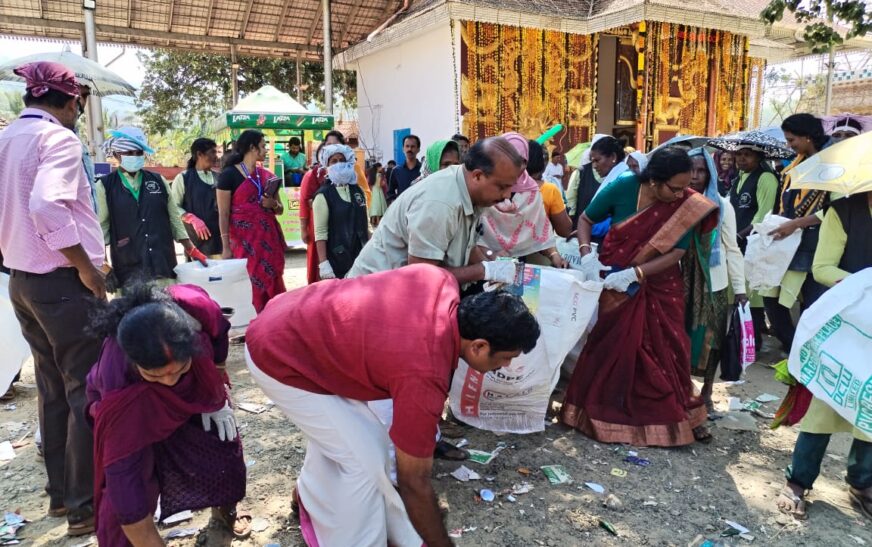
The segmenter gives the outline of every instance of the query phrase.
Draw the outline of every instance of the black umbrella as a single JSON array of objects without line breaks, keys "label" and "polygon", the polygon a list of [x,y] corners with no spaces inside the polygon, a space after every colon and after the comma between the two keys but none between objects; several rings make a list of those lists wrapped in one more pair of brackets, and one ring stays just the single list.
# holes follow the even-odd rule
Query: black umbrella
[{"label": "black umbrella", "polygon": [[789,159],[794,157],[795,153],[782,142],[768,134],[757,130],[750,130],[748,131],[742,131],[709,140],[707,145],[718,149],[730,152],[735,152],[743,148],[750,148],[764,154],[767,159]]}]

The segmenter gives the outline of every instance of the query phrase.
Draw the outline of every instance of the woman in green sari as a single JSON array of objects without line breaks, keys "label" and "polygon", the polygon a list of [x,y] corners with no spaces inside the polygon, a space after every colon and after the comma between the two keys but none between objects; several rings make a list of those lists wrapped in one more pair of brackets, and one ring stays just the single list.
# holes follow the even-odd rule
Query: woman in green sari
[{"label": "woman in green sari", "polygon": [[460,153],[459,146],[455,141],[449,140],[441,140],[433,142],[427,149],[419,178],[412,182],[412,184],[417,184],[431,174],[451,166],[460,164]]},{"label": "woman in green sari", "polygon": [[709,413],[713,412],[712,392],[715,375],[721,358],[721,342],[725,333],[730,310],[729,293],[733,292],[736,304],[744,304],[748,302],[745,292],[744,261],[736,239],[736,216],[730,201],[719,195],[717,170],[711,155],[702,148],[696,148],[689,153],[692,164],[690,187],[719,205],[717,229],[707,233],[701,233],[699,225],[694,229],[688,251],[682,259],[682,270],[687,297],[685,316],[686,329],[691,343],[691,375],[703,377],[704,382],[701,395]]}]

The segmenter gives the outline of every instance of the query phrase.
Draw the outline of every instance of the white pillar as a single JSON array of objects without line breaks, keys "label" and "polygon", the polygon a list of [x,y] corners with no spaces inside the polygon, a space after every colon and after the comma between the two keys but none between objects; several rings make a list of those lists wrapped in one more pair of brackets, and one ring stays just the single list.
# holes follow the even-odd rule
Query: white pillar
[{"label": "white pillar", "polygon": [[237,58],[236,46],[231,43],[231,88],[232,102],[231,109],[236,106],[239,100],[238,75],[239,64]]},{"label": "white pillar", "polygon": [[323,32],[324,36],[323,45],[324,69],[325,107],[325,113],[329,114],[333,114],[333,89],[332,66],[331,20],[330,0],[322,0],[322,6]]},{"label": "white pillar", "polygon": [[[88,125],[90,132],[89,138],[91,145],[91,154],[95,161],[99,162],[106,161],[102,149],[103,139],[105,129],[103,122],[101,98],[96,95],[96,90],[92,90],[92,93],[88,100],[88,114],[90,121]],[[85,57],[98,63],[94,14],[96,7],[96,0],[83,0],[84,26],[85,40],[83,46]]]}]

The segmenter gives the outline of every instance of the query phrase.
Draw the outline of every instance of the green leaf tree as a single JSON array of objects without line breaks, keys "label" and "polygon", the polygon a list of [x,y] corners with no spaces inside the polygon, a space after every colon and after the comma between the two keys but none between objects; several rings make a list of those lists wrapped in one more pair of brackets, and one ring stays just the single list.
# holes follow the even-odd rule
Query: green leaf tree
[{"label": "green leaf tree", "polygon": [[[146,75],[136,99],[139,114],[149,134],[160,134],[175,128],[196,129],[204,134],[206,124],[232,106],[231,61],[229,57],[210,54],[169,50],[138,53]],[[238,57],[239,94],[252,92],[265,85],[272,85],[296,97],[296,60],[253,57]],[[303,103],[313,102],[323,107],[323,64],[314,62],[302,62],[301,91]],[[334,71],[334,101],[350,108],[356,107],[356,77],[352,71]]]},{"label": "green leaf tree", "polygon": [[[866,0],[772,0],[762,12],[760,17],[768,24],[773,24],[783,19],[785,11],[789,11],[799,23],[806,23],[804,34],[805,41],[814,53],[825,53],[835,46],[842,44],[845,40],[872,32],[872,11],[867,6]],[[847,28],[844,36],[835,28],[834,22]]]}]

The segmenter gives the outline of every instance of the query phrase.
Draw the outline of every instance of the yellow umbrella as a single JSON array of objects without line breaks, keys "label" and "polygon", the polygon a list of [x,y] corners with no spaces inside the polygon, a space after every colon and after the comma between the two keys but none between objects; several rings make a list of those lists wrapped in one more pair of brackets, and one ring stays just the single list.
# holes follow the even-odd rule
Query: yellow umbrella
[{"label": "yellow umbrella", "polygon": [[844,194],[854,194],[872,191],[872,156],[869,152],[872,148],[872,131],[846,140],[827,148],[801,163],[790,171],[791,181],[791,188],[802,189],[822,190]]}]

